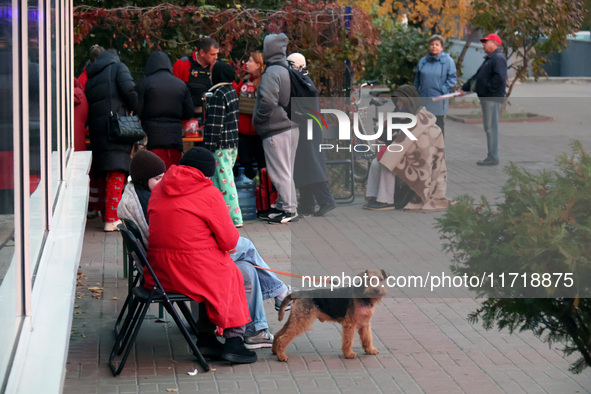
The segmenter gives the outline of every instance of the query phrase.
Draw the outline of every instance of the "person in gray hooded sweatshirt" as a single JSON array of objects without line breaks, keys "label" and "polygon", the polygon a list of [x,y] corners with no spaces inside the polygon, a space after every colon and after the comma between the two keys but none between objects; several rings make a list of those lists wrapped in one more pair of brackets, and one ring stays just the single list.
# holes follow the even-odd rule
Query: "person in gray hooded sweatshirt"
[{"label": "person in gray hooded sweatshirt", "polygon": [[291,121],[286,110],[290,103],[291,86],[286,53],[288,39],[286,35],[282,33],[269,35],[264,38],[263,53],[266,69],[261,78],[254,110],[253,123],[254,128],[263,140],[263,145],[268,174],[278,193],[275,210],[270,210],[267,216],[261,218],[266,219],[272,224],[282,224],[298,221],[296,191],[293,176],[294,165],[299,135],[299,131],[297,125]]}]

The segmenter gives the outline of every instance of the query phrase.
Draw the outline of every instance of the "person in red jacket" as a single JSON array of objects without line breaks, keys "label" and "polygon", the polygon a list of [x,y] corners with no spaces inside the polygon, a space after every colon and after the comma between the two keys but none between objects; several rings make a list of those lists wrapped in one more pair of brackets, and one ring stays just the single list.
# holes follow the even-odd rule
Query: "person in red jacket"
[{"label": "person in red jacket", "polygon": [[75,106],[74,111],[74,151],[83,151],[87,150],[86,145],[86,137],[88,134],[88,130],[86,126],[88,117],[89,106],[81,83],[77,78],[74,78],[74,102]]},{"label": "person in red jacket", "polygon": [[204,102],[203,101],[203,96],[212,85],[211,78],[211,71],[217,60],[219,49],[219,44],[213,38],[207,37],[200,42],[198,47],[190,57],[183,57],[175,62],[173,66],[173,75],[185,82],[188,86],[195,109],[194,118],[200,118],[203,111]]},{"label": "person in red jacket", "polygon": [[244,67],[249,76],[237,83],[233,83],[239,97],[239,119],[238,123],[239,139],[239,144],[238,149],[239,155],[237,163],[238,167],[244,167],[246,176],[253,180],[257,174],[254,164],[256,164],[259,171],[265,167],[265,160],[262,139],[254,129],[252,122],[254,106],[256,99],[256,90],[260,82],[260,77],[265,68],[262,52],[258,50],[252,53]]},{"label": "person in red jacket", "polygon": [[[151,263],[155,273],[166,291],[184,294],[206,306],[206,316],[199,316],[200,333],[199,342],[201,347],[215,348],[221,346],[213,334],[214,325],[223,330],[225,342],[219,356],[228,361],[238,363],[254,363],[257,359],[256,353],[245,348],[243,337],[246,325],[251,319],[246,299],[242,274],[228,253],[235,249],[240,235],[232,222],[222,195],[209,178],[215,173],[215,158],[206,148],[197,147],[188,151],[181,160],[179,166],[171,166],[159,184],[153,189],[148,205],[149,237],[148,259]],[[153,278],[146,273],[145,286],[149,288],[155,284]]]}]

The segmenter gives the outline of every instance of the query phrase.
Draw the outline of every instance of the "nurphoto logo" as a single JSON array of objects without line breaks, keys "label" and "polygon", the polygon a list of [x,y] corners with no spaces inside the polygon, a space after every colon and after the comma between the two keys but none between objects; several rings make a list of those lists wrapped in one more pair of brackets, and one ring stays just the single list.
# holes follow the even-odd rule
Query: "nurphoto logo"
[{"label": "nurphoto logo", "polygon": [[[374,134],[362,132],[359,125],[360,120],[357,112],[353,112],[353,127],[351,127],[351,122],[349,116],[344,111],[333,109],[321,109],[319,112],[306,106],[304,114],[308,116],[307,123],[307,140],[313,140],[313,133],[314,121],[325,133],[329,128],[328,123],[322,114],[331,114],[336,116],[338,127],[338,141],[352,141],[351,130],[353,130],[355,141],[348,145],[339,145],[327,143],[319,144],[319,151],[333,150],[340,151],[353,151],[362,153],[377,149],[386,146],[389,152],[401,152],[403,149],[402,145],[393,143],[389,144],[383,143],[381,138],[385,131],[387,140],[392,142],[394,130],[400,130],[411,140],[416,141],[417,139],[410,130],[418,123],[415,115],[403,112],[397,112],[379,113]],[[385,127],[384,126],[384,114],[386,118]]]}]

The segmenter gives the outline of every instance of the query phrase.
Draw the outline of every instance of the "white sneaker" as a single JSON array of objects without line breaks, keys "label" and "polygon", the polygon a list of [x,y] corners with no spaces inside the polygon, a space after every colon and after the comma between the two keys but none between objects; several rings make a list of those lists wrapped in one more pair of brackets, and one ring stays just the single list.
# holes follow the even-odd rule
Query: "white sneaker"
[{"label": "white sneaker", "polygon": [[104,225],[104,231],[107,232],[119,231],[119,229],[117,226],[122,223],[121,220],[119,220],[115,222],[105,222]]},{"label": "white sneaker", "polygon": [[282,224],[299,222],[299,217],[297,213],[294,213],[284,212],[273,217],[269,216],[269,224]]},{"label": "white sneaker", "polygon": [[263,348],[267,348],[272,347],[274,337],[268,329],[264,329],[249,337],[244,337],[244,344],[247,349],[251,350]]},{"label": "white sneaker", "polygon": [[[282,297],[275,297],[275,307],[276,311],[279,311],[281,307],[282,303],[285,298],[286,297],[292,293],[292,289],[291,285],[287,285],[287,290],[284,296]],[[286,308],[285,307],[285,312],[290,311],[292,302],[291,300],[290,302]]]}]

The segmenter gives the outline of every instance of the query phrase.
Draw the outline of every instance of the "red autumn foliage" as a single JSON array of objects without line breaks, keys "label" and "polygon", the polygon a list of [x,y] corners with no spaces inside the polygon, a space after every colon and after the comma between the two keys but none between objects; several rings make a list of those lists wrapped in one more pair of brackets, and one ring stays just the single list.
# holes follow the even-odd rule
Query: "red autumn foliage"
[{"label": "red autumn foliage", "polygon": [[[162,50],[168,53],[172,61],[191,53],[199,41],[205,36],[211,36],[220,43],[220,58],[243,60],[248,59],[248,54],[261,44],[266,34],[284,32],[290,39],[289,52],[301,52],[308,60],[308,67],[311,76],[324,95],[341,95],[347,69],[358,79],[362,77],[366,60],[374,53],[379,37],[369,15],[357,7],[352,7],[351,15],[347,16],[345,8],[332,1],[289,0],[280,10],[264,10],[248,8],[219,9],[206,6],[179,6],[166,4],[150,7],[129,6],[109,9],[81,6],[74,8],[74,31],[76,63],[79,70],[86,60],[88,49],[94,44],[119,49],[122,59],[130,68],[135,77],[139,77],[146,60],[152,50]],[[346,17],[350,18],[350,28],[346,27]]]}]

